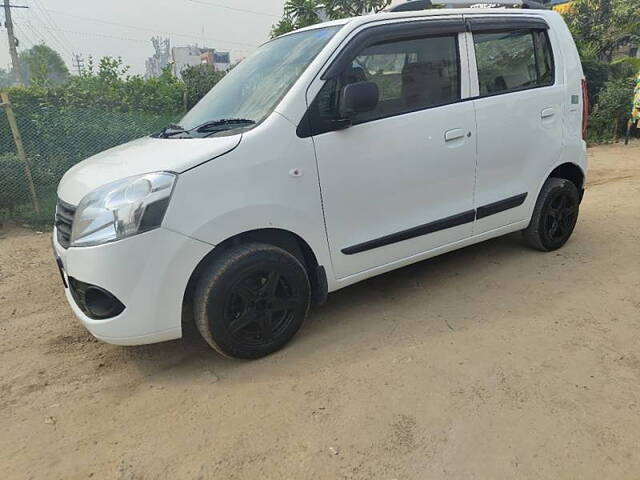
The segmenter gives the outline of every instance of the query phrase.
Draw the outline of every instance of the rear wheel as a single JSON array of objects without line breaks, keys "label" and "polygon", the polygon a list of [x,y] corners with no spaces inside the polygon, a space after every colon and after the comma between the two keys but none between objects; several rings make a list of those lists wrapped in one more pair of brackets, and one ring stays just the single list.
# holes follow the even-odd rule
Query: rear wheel
[{"label": "rear wheel", "polygon": [[254,243],[232,247],[210,264],[202,274],[194,296],[194,312],[196,326],[206,341],[215,349],[227,356],[239,358],[258,358],[274,352],[283,347],[298,331],[308,312],[310,301],[310,283],[305,269],[298,259],[286,251],[275,246]]},{"label": "rear wheel", "polygon": [[530,246],[541,251],[551,251],[562,247],[570,237],[575,227],[579,211],[579,195],[575,184],[569,180],[551,177],[545,182],[536,203],[530,224],[523,232],[525,239]]}]

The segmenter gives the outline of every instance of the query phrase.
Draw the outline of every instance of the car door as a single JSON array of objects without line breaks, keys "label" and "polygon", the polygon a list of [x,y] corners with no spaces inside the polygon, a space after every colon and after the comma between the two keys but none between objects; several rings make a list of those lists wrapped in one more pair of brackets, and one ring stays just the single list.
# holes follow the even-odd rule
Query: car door
[{"label": "car door", "polygon": [[[468,76],[466,51],[459,48],[464,25],[460,19],[399,23],[370,27],[356,34],[324,75],[325,84],[311,103],[303,130],[314,139],[329,246],[336,277],[342,278],[413,256],[470,237],[474,220],[473,195],[475,176],[475,125],[472,101],[463,101],[468,95]],[[364,81],[376,83],[380,94],[378,105],[373,111],[355,115],[347,129],[336,113],[344,85]]]},{"label": "car door", "polygon": [[477,140],[478,170],[476,186],[477,219],[473,234],[480,234],[526,219],[536,199],[538,187],[547,169],[562,154],[563,142],[562,108],[565,95],[559,68],[560,59],[554,59],[547,23],[540,17],[504,17],[492,15],[491,17],[469,17],[468,22],[473,50],[470,56],[477,66],[472,72],[473,81],[477,70],[477,98],[474,102],[478,131]]}]

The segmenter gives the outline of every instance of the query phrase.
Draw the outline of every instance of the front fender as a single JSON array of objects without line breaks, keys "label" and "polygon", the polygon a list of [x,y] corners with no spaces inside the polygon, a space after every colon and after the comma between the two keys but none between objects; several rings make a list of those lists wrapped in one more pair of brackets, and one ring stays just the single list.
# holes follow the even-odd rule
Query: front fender
[{"label": "front fender", "polygon": [[293,125],[278,114],[273,114],[269,119],[244,135],[241,143],[236,149],[221,157],[180,174],[162,226],[212,245],[217,245],[229,238],[245,232],[266,228],[275,228],[292,232],[306,241],[313,251],[319,263],[326,268],[330,284],[334,278],[326,236],[317,168],[312,140],[298,138]]}]

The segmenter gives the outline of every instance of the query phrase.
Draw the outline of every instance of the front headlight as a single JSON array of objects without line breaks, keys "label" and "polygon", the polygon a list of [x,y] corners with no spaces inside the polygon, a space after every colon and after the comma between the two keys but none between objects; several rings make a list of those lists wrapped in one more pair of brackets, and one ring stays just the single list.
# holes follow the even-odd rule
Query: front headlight
[{"label": "front headlight", "polygon": [[98,245],[132,236],[159,227],[166,211],[176,178],[176,174],[165,172],[158,172],[123,179],[110,183],[91,192],[84,197],[76,209],[71,236],[71,247],[77,247]]}]

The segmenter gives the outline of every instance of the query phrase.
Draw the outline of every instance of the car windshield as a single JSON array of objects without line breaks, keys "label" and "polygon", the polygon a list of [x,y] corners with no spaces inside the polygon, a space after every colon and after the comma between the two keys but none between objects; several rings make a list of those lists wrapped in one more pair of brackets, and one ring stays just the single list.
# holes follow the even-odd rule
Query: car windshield
[{"label": "car windshield", "polygon": [[319,28],[280,37],[265,44],[234,68],[203,98],[185,116],[179,123],[179,127],[185,130],[191,130],[205,124],[222,120],[243,119],[237,126],[241,127],[249,125],[248,120],[257,123],[269,115],[303,72],[340,28],[339,26]]}]

